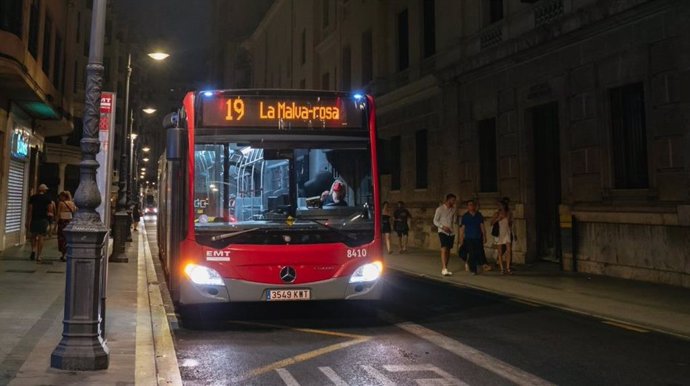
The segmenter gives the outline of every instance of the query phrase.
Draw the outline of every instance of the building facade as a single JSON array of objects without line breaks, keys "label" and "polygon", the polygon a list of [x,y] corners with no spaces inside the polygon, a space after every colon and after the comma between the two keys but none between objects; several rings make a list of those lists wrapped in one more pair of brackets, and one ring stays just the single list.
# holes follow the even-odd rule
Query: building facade
[{"label": "building facade", "polygon": [[[476,198],[485,216],[491,217],[501,197],[509,197],[515,220],[514,260],[525,263],[543,259],[556,261],[565,269],[690,287],[690,126],[688,117],[690,70],[690,31],[685,24],[690,14],[690,3],[676,0],[531,0],[527,1],[431,0],[380,1],[372,0],[276,0],[245,45],[251,61],[252,87],[364,90],[375,95],[382,154],[381,176],[383,200],[404,201],[413,213],[411,240],[418,247],[438,249],[438,240],[431,220],[435,209],[446,193],[454,192],[463,200]],[[486,244],[487,251],[493,256],[491,243]]]},{"label": "building facade", "polygon": [[[29,196],[34,193],[40,183],[49,185],[49,194],[55,199],[58,192],[66,189],[74,193],[78,185],[79,165],[81,158],[80,144],[85,95],[86,68],[89,53],[92,0],[0,0],[0,182],[0,250],[23,243],[26,239],[25,223]],[[112,5],[108,1],[108,19],[106,27],[104,65],[106,69],[103,89],[114,91],[120,77],[117,64],[118,40],[113,26]]]}]

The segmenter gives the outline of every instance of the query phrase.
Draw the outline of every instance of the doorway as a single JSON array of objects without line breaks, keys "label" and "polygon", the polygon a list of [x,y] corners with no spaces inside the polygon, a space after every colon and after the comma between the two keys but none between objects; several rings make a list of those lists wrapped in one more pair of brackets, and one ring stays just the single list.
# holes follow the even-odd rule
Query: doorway
[{"label": "doorway", "polygon": [[534,176],[536,243],[536,257],[539,259],[558,262],[561,258],[559,212],[559,205],[561,201],[561,183],[560,146],[558,112],[558,103],[554,102],[531,108],[533,130],[534,152]]}]

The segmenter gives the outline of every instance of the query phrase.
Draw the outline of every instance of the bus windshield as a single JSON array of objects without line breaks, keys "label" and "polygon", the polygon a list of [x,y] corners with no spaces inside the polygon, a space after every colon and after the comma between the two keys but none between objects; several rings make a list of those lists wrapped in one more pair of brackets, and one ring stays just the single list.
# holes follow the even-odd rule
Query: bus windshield
[{"label": "bus windshield", "polygon": [[342,142],[318,140],[295,143],[224,141],[203,142],[204,137],[197,137],[195,148],[194,201],[194,222],[198,242],[216,247],[232,244],[306,244],[340,242],[352,246],[372,242],[374,235],[371,151],[367,140]]}]

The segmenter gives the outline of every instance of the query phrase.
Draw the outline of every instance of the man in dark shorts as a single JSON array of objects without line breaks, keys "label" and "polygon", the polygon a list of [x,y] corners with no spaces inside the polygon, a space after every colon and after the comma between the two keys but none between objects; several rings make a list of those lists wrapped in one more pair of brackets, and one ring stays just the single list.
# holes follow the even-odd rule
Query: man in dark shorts
[{"label": "man in dark shorts", "polygon": [[398,201],[397,208],[394,213],[394,229],[398,235],[399,241],[399,253],[405,253],[407,249],[409,226],[408,222],[411,217],[411,215],[407,208],[405,208],[403,201]]},{"label": "man in dark shorts", "polygon": [[43,247],[43,239],[47,233],[49,224],[49,218],[53,216],[54,210],[54,206],[52,201],[46,193],[49,189],[45,184],[41,184],[38,188],[38,193],[30,197],[29,203],[28,220],[26,225],[30,233],[30,237],[32,246],[32,251],[30,257],[31,260],[36,259],[37,262],[41,263],[41,255]]},{"label": "man in dark shorts", "polygon": [[451,276],[452,272],[447,269],[450,252],[454,244],[455,236],[453,230],[453,224],[455,223],[456,207],[455,209],[456,196],[451,193],[446,195],[445,202],[437,208],[433,219],[433,224],[437,227],[441,248],[441,256],[442,268],[441,275],[446,276]]},{"label": "man in dark shorts", "polygon": [[478,274],[477,267],[485,262],[485,255],[483,246],[486,242],[486,234],[484,224],[484,219],[481,212],[477,211],[477,206],[475,200],[467,200],[467,211],[464,215],[460,217],[460,226],[459,249],[464,246],[468,254],[468,262],[469,268],[473,275]]}]

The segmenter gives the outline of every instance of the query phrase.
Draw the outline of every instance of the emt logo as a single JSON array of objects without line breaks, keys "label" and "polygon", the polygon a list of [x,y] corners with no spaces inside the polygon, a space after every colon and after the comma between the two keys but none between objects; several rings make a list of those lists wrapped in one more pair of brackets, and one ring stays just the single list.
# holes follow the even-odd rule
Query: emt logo
[{"label": "emt logo", "polygon": [[206,260],[208,261],[212,261],[229,262],[230,260],[230,251],[222,250],[208,250],[204,253],[206,253]]}]

